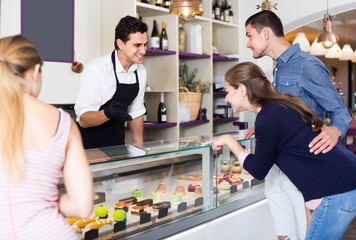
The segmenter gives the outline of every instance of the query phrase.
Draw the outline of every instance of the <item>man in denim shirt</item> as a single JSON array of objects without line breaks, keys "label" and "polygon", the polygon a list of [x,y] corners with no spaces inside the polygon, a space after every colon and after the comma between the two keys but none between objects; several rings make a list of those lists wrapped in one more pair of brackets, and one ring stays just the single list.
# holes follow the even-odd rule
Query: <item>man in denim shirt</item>
[{"label": "man in denim shirt", "polygon": [[[278,91],[291,94],[298,97],[307,103],[310,108],[315,111],[322,120],[324,119],[327,111],[331,121],[329,126],[324,126],[321,133],[309,144],[310,152],[315,154],[326,153],[332,149],[336,144],[341,136],[345,135],[351,121],[351,117],[346,107],[343,103],[338,93],[330,81],[329,72],[324,64],[317,58],[307,53],[301,51],[299,44],[292,45],[285,39],[283,31],[283,26],[277,15],[271,11],[262,11],[255,14],[248,19],[245,24],[246,30],[246,35],[248,39],[247,45],[253,52],[253,57],[258,58],[268,56],[275,60],[274,77],[273,85]],[[265,193],[268,201],[275,224],[276,232],[280,239],[304,239],[306,231],[307,223],[303,197],[297,189],[278,167],[275,164],[267,176],[265,184],[266,189]],[[254,133],[254,128],[248,130],[245,137],[248,138]]]}]

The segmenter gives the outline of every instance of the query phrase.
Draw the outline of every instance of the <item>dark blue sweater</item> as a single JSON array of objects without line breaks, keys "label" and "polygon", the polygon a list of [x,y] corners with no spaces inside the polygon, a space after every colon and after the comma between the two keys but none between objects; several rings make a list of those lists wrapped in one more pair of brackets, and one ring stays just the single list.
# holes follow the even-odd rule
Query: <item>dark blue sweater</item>
[{"label": "dark blue sweater", "polygon": [[329,152],[325,154],[321,153],[317,155],[310,153],[308,145],[320,132],[312,132],[312,127],[305,124],[299,114],[295,110],[286,108],[280,105],[274,103],[270,103],[263,106],[256,118],[255,125],[255,129],[256,145],[255,154],[248,155],[243,166],[248,172],[256,178],[262,180],[267,174],[274,163],[281,169],[302,193],[306,202],[307,201],[356,189],[356,156],[339,143]]}]

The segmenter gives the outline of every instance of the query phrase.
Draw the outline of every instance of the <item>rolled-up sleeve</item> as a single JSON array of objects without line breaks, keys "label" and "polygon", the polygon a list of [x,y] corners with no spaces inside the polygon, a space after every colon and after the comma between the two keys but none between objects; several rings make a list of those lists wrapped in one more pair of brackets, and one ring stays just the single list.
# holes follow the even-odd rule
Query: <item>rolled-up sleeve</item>
[{"label": "rolled-up sleeve", "polygon": [[348,110],[344,103],[343,103],[339,94],[336,90],[331,81],[329,76],[329,72],[323,67],[317,63],[310,63],[306,62],[305,65],[303,75],[302,87],[311,99],[312,98],[319,106],[312,107],[318,115],[318,109],[325,109],[328,113],[329,118],[330,116],[330,126],[334,126],[338,128],[344,137],[350,123],[352,119]]}]

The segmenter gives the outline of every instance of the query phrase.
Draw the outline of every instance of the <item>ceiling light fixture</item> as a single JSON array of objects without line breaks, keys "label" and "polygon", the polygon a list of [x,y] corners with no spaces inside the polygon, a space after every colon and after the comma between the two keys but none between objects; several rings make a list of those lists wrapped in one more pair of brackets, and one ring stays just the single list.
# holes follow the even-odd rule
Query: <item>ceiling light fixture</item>
[{"label": "ceiling light fixture", "polygon": [[354,53],[350,45],[351,44],[345,44],[342,49],[341,52],[341,57],[338,59],[344,61],[352,60],[354,56]]},{"label": "ceiling light fixture", "polygon": [[299,43],[301,50],[305,51],[306,52],[310,52],[310,47],[311,49],[310,43],[303,32],[299,32],[297,35],[297,36],[293,42],[293,44]]},{"label": "ceiling light fixture", "polygon": [[318,40],[318,42],[321,42],[324,48],[328,49],[332,47],[338,40],[338,36],[332,31],[333,21],[332,23],[332,18],[330,14],[328,14],[328,0],[327,3],[327,12],[324,16],[323,25],[323,32],[319,35]]},{"label": "ceiling light fixture", "polygon": [[171,7],[169,13],[172,14],[178,15],[178,17],[184,21],[190,21],[194,19],[197,14],[199,14],[203,13],[202,4],[202,0],[172,0]]},{"label": "ceiling light fixture", "polygon": [[316,37],[310,48],[310,54],[314,55],[315,56],[324,56],[326,54],[326,50],[322,45],[321,43],[318,43],[318,37]]},{"label": "ceiling light fixture", "polygon": [[326,50],[325,58],[340,58],[341,56],[341,49],[339,45],[337,44],[339,43],[335,43],[331,48],[327,49]]}]

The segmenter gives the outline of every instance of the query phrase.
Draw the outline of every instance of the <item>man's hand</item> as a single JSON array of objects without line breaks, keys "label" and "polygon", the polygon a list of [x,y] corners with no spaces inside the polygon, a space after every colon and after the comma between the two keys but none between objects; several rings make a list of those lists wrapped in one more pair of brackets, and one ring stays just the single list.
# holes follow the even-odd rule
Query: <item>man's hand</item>
[{"label": "man's hand", "polygon": [[104,110],[104,114],[105,114],[107,118],[116,120],[121,121],[131,121],[132,119],[132,117],[122,110],[122,105],[120,102],[112,101],[109,106],[107,106]]},{"label": "man's hand", "polygon": [[251,136],[255,134],[255,128],[253,125],[253,127],[247,130],[245,134],[245,139],[249,139]]},{"label": "man's hand", "polygon": [[310,152],[315,154],[316,155],[320,153],[321,152],[325,154],[326,153],[330,151],[338,142],[340,135],[341,137],[341,132],[335,127],[329,127],[325,125],[321,128],[321,133],[312,140],[309,144]]}]

